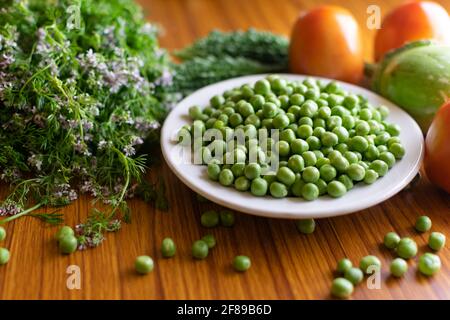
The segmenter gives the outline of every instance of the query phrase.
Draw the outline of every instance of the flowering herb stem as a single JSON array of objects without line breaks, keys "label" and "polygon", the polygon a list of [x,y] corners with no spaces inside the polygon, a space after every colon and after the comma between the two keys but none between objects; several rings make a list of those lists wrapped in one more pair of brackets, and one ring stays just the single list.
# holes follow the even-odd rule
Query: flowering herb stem
[{"label": "flowering herb stem", "polygon": [[10,216],[1,220],[0,221],[0,225],[14,220],[25,215],[29,214],[38,209],[44,205],[43,203],[39,203],[19,213],[12,216]]}]

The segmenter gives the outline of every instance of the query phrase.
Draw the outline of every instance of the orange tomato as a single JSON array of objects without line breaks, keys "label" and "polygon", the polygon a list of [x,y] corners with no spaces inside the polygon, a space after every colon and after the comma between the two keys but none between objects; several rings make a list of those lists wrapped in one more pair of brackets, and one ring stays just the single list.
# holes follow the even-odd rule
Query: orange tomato
[{"label": "orange tomato", "polygon": [[291,72],[296,73],[320,76],[336,79],[348,82],[357,83],[362,79],[364,63],[359,27],[355,19],[349,11],[339,6],[321,6],[301,14],[293,27],[289,52],[289,64]]},{"label": "orange tomato", "polygon": [[450,19],[446,10],[437,3],[428,1],[415,1],[406,3],[398,7],[388,14],[383,20],[381,27],[376,34],[375,43],[375,61],[381,59],[385,53],[393,49],[403,46],[405,43],[417,40],[432,39],[444,44],[450,44]]},{"label": "orange tomato", "polygon": [[430,180],[432,182],[443,189],[448,193],[450,193],[450,116],[450,100],[440,108],[433,121],[426,136],[424,165],[427,176]]}]

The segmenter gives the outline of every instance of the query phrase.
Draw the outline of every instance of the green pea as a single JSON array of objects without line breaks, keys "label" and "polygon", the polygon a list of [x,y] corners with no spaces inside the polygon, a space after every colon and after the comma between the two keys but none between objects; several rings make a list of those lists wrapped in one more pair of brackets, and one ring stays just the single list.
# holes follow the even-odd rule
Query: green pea
[{"label": "green pea", "polygon": [[332,130],[336,128],[337,127],[341,127],[342,125],[342,118],[338,116],[330,116],[327,120],[327,126],[329,130]]},{"label": "green pea", "polygon": [[246,166],[245,163],[236,163],[232,165],[231,170],[235,178],[236,177],[240,177],[244,175],[244,171]]},{"label": "green pea", "polygon": [[269,118],[273,118],[277,115],[278,111],[278,107],[273,103],[269,102],[266,102],[262,107],[264,117]]},{"label": "green pea", "polygon": [[304,124],[305,125],[300,125],[297,130],[297,136],[300,138],[305,139],[311,136],[312,136],[313,132],[313,128],[311,126]]},{"label": "green pea", "polygon": [[262,196],[266,195],[268,188],[268,182],[265,180],[261,178],[257,178],[253,180],[252,179],[251,188],[251,193],[256,196]]},{"label": "green pea", "polygon": [[302,179],[296,179],[296,180],[292,186],[291,187],[291,191],[294,196],[298,197],[302,197],[302,189],[305,184]]},{"label": "green pea", "polygon": [[335,168],[332,165],[328,164],[324,164],[324,165],[320,167],[320,176],[323,180],[327,182],[331,181],[337,176],[337,172]]},{"label": "green pea", "polygon": [[327,193],[327,184],[323,179],[319,179],[319,180],[315,182],[315,183],[319,190],[319,195],[323,195]]},{"label": "green pea", "polygon": [[320,177],[320,173],[318,169],[317,168],[312,166],[308,166],[303,170],[302,175],[304,181],[313,183],[317,181]]},{"label": "green pea", "polygon": [[[74,236],[75,234],[73,229],[69,226],[62,226],[58,231],[55,236],[55,239],[58,241],[64,237],[67,236]],[[2,240],[1,237],[1,232],[0,233],[0,240]],[[0,230],[1,231],[1,229]]]},{"label": "green pea", "polygon": [[357,164],[359,161],[357,154],[355,152],[347,151],[343,153],[343,156],[348,160],[350,164]]},{"label": "green pea", "polygon": [[399,235],[397,233],[393,232],[390,232],[386,234],[384,238],[384,245],[389,249],[396,249],[400,241],[401,240]]},{"label": "green pea", "polygon": [[245,168],[244,172],[246,177],[250,180],[252,180],[260,176],[261,172],[261,168],[259,164],[255,163],[249,163]]},{"label": "green pea", "polygon": [[326,131],[326,129],[321,127],[316,127],[313,131],[313,136],[314,136],[320,139],[322,136]]},{"label": "green pea", "polygon": [[232,264],[234,269],[237,271],[242,272],[247,271],[251,266],[251,262],[250,258],[246,256],[241,255],[235,257]]},{"label": "green pea", "polygon": [[10,253],[8,249],[0,247],[0,265],[4,265],[7,264],[10,258]]},{"label": "green pea", "polygon": [[364,178],[364,182],[367,184],[371,184],[375,182],[378,178],[379,176],[377,172],[371,169],[366,169],[365,177]]},{"label": "green pea", "polygon": [[431,229],[432,225],[432,223],[431,219],[427,216],[421,216],[417,218],[415,225],[415,229],[419,232],[423,233],[426,232]]},{"label": "green pea", "polygon": [[306,100],[301,106],[300,112],[300,116],[303,116],[311,118],[314,116],[318,109],[318,107],[317,103],[312,100]]},{"label": "green pea", "polygon": [[369,168],[373,170],[378,173],[379,176],[383,176],[387,173],[389,169],[388,165],[384,161],[380,160],[375,160],[370,164]]},{"label": "green pea", "polygon": [[220,172],[219,177],[219,182],[224,186],[228,186],[232,185],[234,181],[234,177],[232,171],[229,169],[224,169]]},{"label": "green pea", "polygon": [[302,197],[306,200],[310,201],[314,200],[318,198],[320,193],[319,189],[317,185],[313,183],[307,183],[303,185],[301,192]]},{"label": "green pea", "polygon": [[342,172],[346,172],[348,169],[350,164],[346,158],[342,156],[337,156],[339,157],[332,157],[334,158],[330,159],[331,163],[338,171]]},{"label": "green pea", "polygon": [[77,248],[78,244],[77,238],[75,236],[71,235],[67,235],[60,238],[59,239],[59,248],[62,254],[69,254],[75,252]]},{"label": "green pea", "polygon": [[277,182],[272,182],[270,185],[270,193],[273,197],[278,198],[282,198],[287,196],[288,195],[288,191],[287,187],[283,183]]},{"label": "green pea", "polygon": [[307,142],[305,140],[299,139],[293,139],[290,144],[290,148],[291,152],[295,154],[299,154],[299,155],[309,150],[309,146]]},{"label": "green pea", "polygon": [[209,234],[204,236],[203,236],[201,240],[205,242],[207,245],[209,250],[215,247],[216,245],[216,241],[215,237],[211,234]]},{"label": "green pea", "polygon": [[429,237],[428,241],[428,245],[432,250],[437,251],[441,250],[445,245],[446,241],[446,239],[445,235],[439,232],[432,232]]},{"label": "green pea", "polygon": [[420,257],[419,260],[418,267],[419,265],[419,271],[424,275],[428,276],[432,276],[434,275],[440,270],[441,266],[441,262],[440,257],[436,255],[431,253],[426,253]]},{"label": "green pea", "polygon": [[342,197],[347,191],[347,190],[344,184],[341,182],[334,180],[329,183],[327,187],[327,191],[330,196],[336,198]]},{"label": "green pea", "polygon": [[353,292],[354,288],[353,283],[348,280],[344,278],[337,278],[333,280],[331,290],[331,294],[336,297],[342,299],[349,298]]},{"label": "green pea", "polygon": [[279,114],[274,118],[272,123],[274,128],[278,129],[282,129],[286,128],[289,124],[290,122],[288,117],[284,114]]},{"label": "green pea", "polygon": [[399,136],[400,134],[400,126],[397,124],[388,124],[386,128],[386,131],[392,136]]},{"label": "green pea", "polygon": [[298,173],[302,171],[304,171],[303,170],[305,166],[303,157],[297,154],[295,154],[291,156],[288,161],[288,168],[292,170],[294,173]]},{"label": "green pea", "polygon": [[161,252],[163,257],[168,258],[172,257],[175,255],[176,251],[176,246],[172,238],[164,238],[161,245]]},{"label": "green pea", "polygon": [[390,265],[390,273],[395,277],[399,277],[397,278],[404,276],[408,269],[408,265],[406,261],[404,259],[400,258],[397,258],[393,260]]},{"label": "green pea", "polygon": [[229,122],[230,124],[233,128],[238,126],[238,125],[242,124],[243,120],[242,116],[238,113],[233,113],[233,114],[229,116]]},{"label": "green pea", "polygon": [[290,96],[290,103],[293,105],[299,106],[304,103],[305,99],[305,97],[303,95],[296,93]]},{"label": "green pea", "polygon": [[286,141],[286,142],[290,143],[296,139],[296,137],[295,132],[291,129],[288,128],[288,129],[283,130],[280,134],[280,140]]},{"label": "green pea", "polygon": [[4,241],[6,237],[6,229],[5,231],[4,227],[0,226],[0,241]]},{"label": "green pea", "polygon": [[366,151],[369,145],[367,139],[361,136],[356,136],[350,139],[350,145],[353,150],[363,153],[362,152]]},{"label": "green pea", "polygon": [[219,95],[215,95],[210,99],[210,103],[212,107],[217,108],[225,102],[225,100],[223,96]]},{"label": "green pea", "polygon": [[381,152],[379,156],[379,160],[381,160],[385,162],[388,166],[388,168],[392,168],[396,162],[395,156],[390,152],[386,151],[385,152]]},{"label": "green pea", "polygon": [[269,81],[265,80],[267,79],[262,79],[260,80],[259,80],[255,83],[254,88],[255,93],[263,95],[270,93],[271,89]]},{"label": "green pea", "polygon": [[[326,126],[326,122],[325,120],[320,118],[317,118],[313,120],[313,128],[320,128],[324,130],[325,130]],[[313,134],[314,136],[314,131]]]},{"label": "green pea", "polygon": [[280,156],[285,157],[283,156],[288,156],[290,152],[290,144],[285,141],[278,141],[275,147],[278,152]]},{"label": "green pea", "polygon": [[358,268],[353,267],[349,269],[344,273],[344,278],[351,282],[354,285],[356,285],[362,282],[364,278],[364,273]]},{"label": "green pea", "polygon": [[372,269],[368,267],[371,267],[381,268],[381,262],[377,257],[372,255],[369,255],[364,257],[360,260],[360,264],[359,266],[362,271],[366,274],[371,274],[373,270],[369,270]]},{"label": "green pea", "polygon": [[246,191],[250,188],[250,184],[251,184],[250,180],[248,179],[244,176],[239,176],[234,182],[234,184],[235,188],[239,191]]},{"label": "green pea", "polygon": [[322,144],[320,139],[318,137],[314,136],[311,136],[307,138],[306,141],[309,146],[309,149],[312,150],[316,150],[320,149]]},{"label": "green pea", "polygon": [[359,98],[355,95],[349,95],[344,98],[343,104],[346,108],[351,109],[355,108],[359,103]]},{"label": "green pea", "polygon": [[301,117],[298,122],[298,126],[305,125],[307,125],[313,127],[313,120],[309,117]]},{"label": "green pea", "polygon": [[397,252],[398,256],[405,259],[409,259],[415,257],[417,254],[418,250],[416,242],[410,238],[406,237],[400,240],[397,246]]},{"label": "green pea", "polygon": [[315,229],[315,224],[316,226],[314,219],[302,219],[296,221],[296,226],[298,231],[304,234],[311,234],[313,233]]},{"label": "green pea", "polygon": [[379,156],[379,152],[376,146],[374,145],[369,145],[368,148],[364,154],[365,159],[369,161],[373,161],[377,159]]},{"label": "green pea", "polygon": [[340,260],[339,259],[337,266],[337,272],[341,274],[345,274],[348,270],[352,268],[353,266],[352,262],[349,259],[345,258]]},{"label": "green pea", "polygon": [[337,135],[335,133],[331,132],[325,132],[321,137],[321,143],[326,147],[332,147],[338,144],[339,139]]},{"label": "green pea", "polygon": [[399,143],[393,143],[388,147],[390,152],[394,155],[396,159],[402,159],[405,154],[405,150],[403,146]]},{"label": "green pea", "polygon": [[261,95],[259,94],[252,96],[249,102],[251,103],[255,110],[257,110],[261,109],[265,102],[265,98]]},{"label": "green pea", "polygon": [[135,269],[138,273],[142,274],[146,274],[154,270],[154,263],[152,258],[144,255],[145,256],[138,256],[135,261]]},{"label": "green pea", "polygon": [[314,152],[310,151],[305,151],[307,152],[302,153],[302,156],[304,160],[305,164],[305,166],[313,166],[316,164],[317,160],[317,158]]},{"label": "green pea", "polygon": [[346,174],[343,174],[339,176],[338,181],[342,183],[345,187],[347,191],[352,189],[354,186],[352,179]]},{"label": "green pea", "polygon": [[205,227],[210,228],[217,226],[219,223],[219,215],[217,211],[213,210],[211,210],[204,212],[201,216],[201,225]]},{"label": "green pea", "polygon": [[293,184],[295,180],[295,174],[292,170],[287,167],[281,167],[283,168],[279,168],[277,172],[277,179],[283,183],[287,186],[289,186]]},{"label": "green pea", "polygon": [[365,170],[361,165],[354,163],[352,165],[351,163],[347,169],[347,174],[352,180],[357,181],[361,181],[364,179],[366,171]]},{"label": "green pea", "polygon": [[208,165],[207,169],[208,177],[211,179],[216,181],[219,180],[219,174],[221,173],[221,169],[219,165],[215,163],[210,162]]},{"label": "green pea", "polygon": [[208,244],[204,241],[202,240],[198,240],[194,242],[192,248],[192,256],[197,259],[204,259],[208,256],[209,250]]},{"label": "green pea", "polygon": [[231,227],[234,225],[235,221],[235,216],[233,212],[229,210],[222,210],[220,213],[220,221],[222,226],[227,227]]}]

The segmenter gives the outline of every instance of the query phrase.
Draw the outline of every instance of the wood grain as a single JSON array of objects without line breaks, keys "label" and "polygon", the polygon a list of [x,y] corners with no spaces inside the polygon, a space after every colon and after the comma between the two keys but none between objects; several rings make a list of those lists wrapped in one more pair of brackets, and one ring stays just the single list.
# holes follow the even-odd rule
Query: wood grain
[{"label": "wood grain", "polygon": [[[433,230],[450,234],[450,196],[436,189],[424,179],[416,186],[375,207],[351,215],[318,221],[317,230],[313,235],[306,236],[298,234],[292,221],[260,218],[239,213],[235,227],[208,230],[200,226],[199,219],[203,211],[217,206],[197,202],[194,194],[169,171],[163,162],[149,172],[149,179],[163,178],[168,187],[167,193],[171,206],[169,212],[161,212],[138,200],[131,201],[134,221],[115,234],[109,234],[106,240],[99,248],[65,256],[59,254],[53,238],[56,228],[48,227],[31,218],[24,218],[7,225],[8,238],[2,245],[11,251],[11,261],[0,269],[0,299],[324,299],[329,298],[329,290],[337,260],[346,256],[356,264],[361,257],[370,254],[378,255],[383,261],[381,290],[370,290],[363,284],[356,289],[353,299],[450,299],[450,258],[448,246],[440,254],[443,266],[441,272],[429,280],[416,272],[417,258],[409,262],[410,268],[404,280],[389,278],[388,265],[394,254],[379,246],[385,233],[395,231],[404,236],[411,236],[419,243],[421,253],[426,251],[427,235],[417,234],[412,227],[417,216],[427,213],[433,221]],[[180,48],[215,28],[226,30],[253,27],[270,30],[287,35],[299,11],[323,3],[343,5],[352,11],[362,27],[366,58],[370,61],[374,31],[365,27],[367,4],[379,4],[383,13],[402,1],[377,0],[373,1],[253,0],[140,0],[151,20],[160,24],[165,29],[160,44],[169,49]],[[205,261],[194,261],[190,256],[190,248],[193,241],[208,233],[215,234],[218,244]],[[89,198],[84,197],[63,210],[67,223],[73,225],[85,219],[91,205]],[[155,259],[155,271],[148,276],[137,276],[133,270],[133,263],[136,255],[149,254]],[[236,254],[250,255],[253,267],[245,274],[234,273],[230,264]],[[173,237],[178,246],[177,258],[163,259],[159,252],[161,240],[168,236]],[[81,270],[81,290],[69,290],[66,286],[68,265],[78,265]],[[450,0],[440,2],[450,10]],[[5,187],[0,190],[0,197],[4,197],[7,191]]]}]

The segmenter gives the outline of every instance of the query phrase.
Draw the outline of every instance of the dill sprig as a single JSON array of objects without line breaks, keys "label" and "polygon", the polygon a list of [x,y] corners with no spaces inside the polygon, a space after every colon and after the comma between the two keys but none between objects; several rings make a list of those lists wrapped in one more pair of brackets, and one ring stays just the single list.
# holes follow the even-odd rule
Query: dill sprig
[{"label": "dill sprig", "polygon": [[103,237],[103,232],[118,230],[122,219],[129,220],[130,212],[126,202],[142,182],[151,155],[143,153],[143,142],[157,140],[159,125],[166,113],[166,106],[172,98],[167,89],[171,84],[172,73],[166,52],[158,47],[156,27],[144,21],[141,9],[130,0],[3,0],[0,12],[0,179],[11,185],[11,192],[0,205],[0,215],[5,217],[0,223],[4,223],[28,214],[49,223],[61,223],[61,214],[38,214],[33,212],[44,206],[64,206],[77,199],[80,193],[86,193],[111,206],[107,212],[93,211],[78,239],[88,239],[82,244],[90,246],[98,245]]},{"label": "dill sprig", "polygon": [[256,30],[251,28],[246,31],[223,32],[216,30],[212,31],[205,37],[198,40],[191,45],[175,52],[175,55],[182,60],[189,60],[195,58],[211,56],[220,57],[226,56],[237,57],[244,57],[266,64],[272,64],[287,67],[288,59],[288,52],[289,42],[287,38],[270,32]]}]

